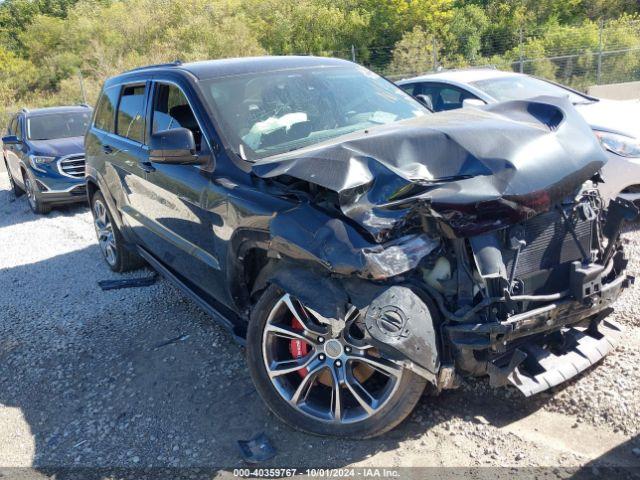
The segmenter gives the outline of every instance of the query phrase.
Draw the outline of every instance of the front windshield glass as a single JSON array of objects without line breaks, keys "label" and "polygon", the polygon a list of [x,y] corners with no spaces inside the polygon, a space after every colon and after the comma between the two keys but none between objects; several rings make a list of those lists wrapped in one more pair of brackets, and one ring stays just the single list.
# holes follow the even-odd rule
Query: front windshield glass
[{"label": "front windshield glass", "polygon": [[28,138],[31,140],[47,140],[63,138],[83,136],[87,130],[91,117],[91,112],[88,108],[86,112],[73,112],[67,113],[49,114],[28,118]]},{"label": "front windshield glass", "polygon": [[475,87],[484,92],[498,101],[520,100],[545,95],[560,97],[568,97],[573,104],[586,103],[591,103],[590,99],[551,83],[532,77],[531,76],[513,76],[489,79],[469,83]]},{"label": "front windshield glass", "polygon": [[422,105],[391,83],[363,68],[353,67],[307,68],[277,71],[229,77],[201,82],[205,95],[219,118],[217,120],[234,151],[244,159],[254,160],[297,149],[359,130],[424,115],[428,112]]}]

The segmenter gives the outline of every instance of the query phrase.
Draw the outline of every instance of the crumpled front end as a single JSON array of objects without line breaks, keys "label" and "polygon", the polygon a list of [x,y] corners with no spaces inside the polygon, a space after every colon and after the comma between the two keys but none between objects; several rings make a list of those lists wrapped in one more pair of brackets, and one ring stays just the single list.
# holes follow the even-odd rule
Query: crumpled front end
[{"label": "crumpled front end", "polygon": [[562,382],[593,364],[609,350],[618,327],[606,318],[620,292],[633,280],[625,274],[626,261],[619,238],[623,222],[635,219],[638,212],[634,205],[619,199],[606,206],[598,192],[598,172],[607,159],[590,129],[565,100],[540,99],[530,102],[508,102],[477,111],[452,113],[395,124],[258,163],[253,169],[277,194],[297,198],[296,205],[273,216],[270,226],[272,255],[324,277],[322,294],[315,293],[313,276],[306,272],[277,278],[276,283],[328,318],[341,319],[351,304],[360,311],[367,340],[382,352],[433,382],[439,388],[453,387],[457,375],[489,375],[494,386],[512,382],[529,395]]},{"label": "crumpled front end", "polygon": [[624,273],[627,264],[619,238],[623,222],[635,219],[638,213],[634,205],[621,199],[612,202],[605,212],[598,191],[590,188],[582,191],[576,199],[559,205],[553,210],[506,229],[467,238],[456,261],[457,268],[466,264],[454,290],[442,293],[430,288],[431,293],[438,298],[447,318],[443,325],[443,332],[452,348],[453,360],[459,372],[474,375],[488,374],[494,387],[511,382],[527,395],[552,387],[574,376],[602,358],[612,347],[621,328],[607,318],[620,292],[634,280]]}]

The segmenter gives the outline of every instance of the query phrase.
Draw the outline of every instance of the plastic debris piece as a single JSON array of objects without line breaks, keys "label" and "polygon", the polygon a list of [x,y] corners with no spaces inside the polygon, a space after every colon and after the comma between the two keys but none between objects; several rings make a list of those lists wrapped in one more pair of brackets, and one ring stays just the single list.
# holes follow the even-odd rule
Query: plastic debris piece
[{"label": "plastic debris piece", "polygon": [[238,440],[238,445],[244,460],[250,463],[258,463],[266,461],[276,456],[276,450],[271,444],[268,438],[264,433],[260,433],[251,439],[246,441],[242,440]]},{"label": "plastic debris piece", "polygon": [[103,291],[109,290],[127,288],[144,287],[153,285],[157,280],[157,275],[153,275],[153,276],[137,278],[124,279],[112,280],[106,280],[98,281],[98,284]]}]

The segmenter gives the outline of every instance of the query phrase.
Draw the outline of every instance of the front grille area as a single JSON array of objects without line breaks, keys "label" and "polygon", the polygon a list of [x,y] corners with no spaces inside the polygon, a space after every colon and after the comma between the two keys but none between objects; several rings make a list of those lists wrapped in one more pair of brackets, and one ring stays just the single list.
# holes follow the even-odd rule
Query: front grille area
[{"label": "front grille area", "polygon": [[64,175],[75,178],[83,178],[85,175],[85,159],[84,155],[76,155],[74,156],[70,156],[60,159],[58,163],[60,172]]},{"label": "front grille area", "polygon": [[[519,278],[543,270],[553,269],[557,266],[581,259],[580,250],[559,211],[554,210],[537,216],[522,224],[526,246],[521,250],[516,268],[515,277]],[[581,219],[574,223],[576,234],[583,248],[587,253],[591,250],[593,222]],[[516,253],[512,250],[503,251],[503,256],[508,272],[510,272]]]}]

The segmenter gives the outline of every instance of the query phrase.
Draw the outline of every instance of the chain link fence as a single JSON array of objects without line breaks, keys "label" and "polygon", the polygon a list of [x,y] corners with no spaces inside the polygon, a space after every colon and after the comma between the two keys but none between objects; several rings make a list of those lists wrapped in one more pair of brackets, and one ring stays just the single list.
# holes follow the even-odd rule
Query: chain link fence
[{"label": "chain link fence", "polygon": [[[326,55],[353,60],[393,80],[449,69],[477,67],[491,67],[534,75],[584,90],[593,85],[628,82],[640,80],[640,20],[617,20],[611,22],[587,23],[577,26],[561,26],[540,28],[528,31],[524,29],[516,33],[502,33],[480,38],[474,35],[450,40],[427,34],[417,36],[413,42],[400,42],[394,46],[372,46],[363,48],[353,44],[352,49],[320,53]],[[465,44],[479,43],[478,48],[465,48]],[[450,45],[448,41],[455,42],[458,52]]]}]

